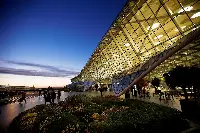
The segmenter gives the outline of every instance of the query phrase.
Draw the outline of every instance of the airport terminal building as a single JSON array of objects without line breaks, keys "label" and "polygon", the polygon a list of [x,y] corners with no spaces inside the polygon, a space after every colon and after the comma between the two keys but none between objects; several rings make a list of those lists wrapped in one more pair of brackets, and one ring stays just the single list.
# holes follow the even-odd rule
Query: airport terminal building
[{"label": "airport terminal building", "polygon": [[[73,83],[78,82],[85,82],[85,84],[92,82],[97,82],[105,84],[112,84],[113,88],[119,91],[128,86],[132,81],[143,73],[148,70],[144,75],[147,78],[159,77],[162,78],[162,74],[179,65],[188,66],[195,66],[199,67],[200,63],[200,36],[199,32],[200,26],[200,0],[128,0],[108,30],[102,38],[88,61],[78,76],[74,77],[72,80]],[[162,61],[156,64],[161,59],[162,57]]]}]

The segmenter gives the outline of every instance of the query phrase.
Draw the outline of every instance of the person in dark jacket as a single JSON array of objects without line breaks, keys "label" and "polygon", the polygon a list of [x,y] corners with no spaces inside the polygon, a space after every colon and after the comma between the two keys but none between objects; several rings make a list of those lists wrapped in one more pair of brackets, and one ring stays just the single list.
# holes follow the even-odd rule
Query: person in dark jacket
[{"label": "person in dark jacket", "polygon": [[51,97],[51,101],[53,104],[56,97],[56,94],[54,90],[52,90]]},{"label": "person in dark jacket", "polygon": [[46,105],[46,102],[50,102],[51,104],[51,96],[49,92],[49,89],[47,92],[46,91],[44,95],[45,103]]},{"label": "person in dark jacket", "polygon": [[58,99],[60,99],[61,93],[60,89],[59,91],[58,89]]}]

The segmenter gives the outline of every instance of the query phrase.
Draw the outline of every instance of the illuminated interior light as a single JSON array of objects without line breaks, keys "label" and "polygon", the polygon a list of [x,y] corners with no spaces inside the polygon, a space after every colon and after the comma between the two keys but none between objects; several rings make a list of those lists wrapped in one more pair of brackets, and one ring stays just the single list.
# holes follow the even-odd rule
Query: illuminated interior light
[{"label": "illuminated interior light", "polygon": [[196,28],[193,28],[192,31],[196,30]]},{"label": "illuminated interior light", "polygon": [[146,50],[142,49],[144,50],[141,50],[141,54],[142,53]]},{"label": "illuminated interior light", "polygon": [[164,36],[162,35],[159,35],[153,39],[159,39]]},{"label": "illuminated interior light", "polygon": [[185,8],[178,11],[178,13],[184,12],[184,10],[186,11],[190,11],[194,8],[191,6],[186,6],[188,7],[183,7]]},{"label": "illuminated interior light", "polygon": [[194,14],[191,18],[193,18],[200,17],[200,12],[198,12]]},{"label": "illuminated interior light", "polygon": [[119,56],[117,54],[113,54],[113,56]]},{"label": "illuminated interior light", "polygon": [[147,52],[149,53],[145,53],[145,56],[147,56],[153,53],[151,52]]},{"label": "illuminated interior light", "polygon": [[158,23],[156,23],[152,25],[152,29],[157,29],[155,28],[159,27],[160,24]]},{"label": "illuminated interior light", "polygon": [[169,9],[170,14],[173,14],[173,12]]},{"label": "illuminated interior light", "polygon": [[[187,27],[185,26],[184,26],[180,28],[182,28],[183,29]],[[176,31],[180,31],[177,29],[173,30]]]},{"label": "illuminated interior light", "polygon": [[183,26],[182,29],[186,28],[186,26]]},{"label": "illuminated interior light", "polygon": [[131,45],[128,43],[126,43],[125,46],[127,46],[127,47]]},{"label": "illuminated interior light", "polygon": [[176,37],[171,39],[172,41],[178,38]]},{"label": "illuminated interior light", "polygon": [[[159,27],[160,24],[159,23],[155,23],[152,25],[152,29],[157,29],[155,28]],[[150,26],[148,26],[147,29],[148,31],[150,28]]]},{"label": "illuminated interior light", "polygon": [[175,31],[178,31],[178,29],[175,29]]},{"label": "illuminated interior light", "polygon": [[155,42],[155,45],[157,45],[161,42]]}]

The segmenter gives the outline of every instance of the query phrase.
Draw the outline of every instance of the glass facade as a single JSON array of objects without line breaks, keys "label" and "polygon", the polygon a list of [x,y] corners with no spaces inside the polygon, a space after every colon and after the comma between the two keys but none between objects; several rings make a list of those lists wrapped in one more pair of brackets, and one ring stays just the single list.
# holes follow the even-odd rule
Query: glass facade
[{"label": "glass facade", "polygon": [[[126,75],[135,72],[143,64],[152,57],[176,45],[176,41],[185,36],[192,31],[200,27],[200,0],[128,0],[126,4],[101,41],[94,52],[89,60],[78,76],[72,79],[73,82],[79,81],[92,80],[90,81],[101,80],[110,79],[118,75]],[[164,66],[165,62],[160,66]],[[174,55],[173,58],[177,58]]]}]

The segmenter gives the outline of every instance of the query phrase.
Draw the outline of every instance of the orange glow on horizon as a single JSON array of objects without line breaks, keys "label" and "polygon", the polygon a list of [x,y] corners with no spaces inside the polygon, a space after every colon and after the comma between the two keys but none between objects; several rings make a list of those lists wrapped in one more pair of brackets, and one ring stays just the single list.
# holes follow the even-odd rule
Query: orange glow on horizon
[{"label": "orange glow on horizon", "polygon": [[51,86],[54,87],[62,87],[66,85],[71,83],[70,77],[49,77],[33,76],[16,75],[8,74],[0,74],[0,85],[7,85],[9,84],[11,86],[27,86],[32,87],[34,84],[34,87],[39,88]]}]

